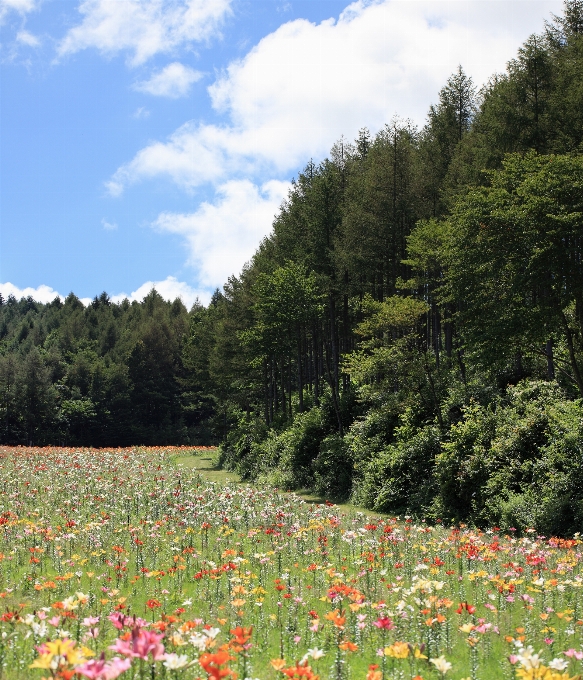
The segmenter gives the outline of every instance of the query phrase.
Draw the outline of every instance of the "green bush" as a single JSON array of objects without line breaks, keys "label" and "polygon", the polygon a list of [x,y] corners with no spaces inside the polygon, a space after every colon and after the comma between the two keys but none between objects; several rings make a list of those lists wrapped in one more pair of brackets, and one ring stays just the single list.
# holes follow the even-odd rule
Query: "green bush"
[{"label": "green bush", "polygon": [[449,441],[444,443],[435,463],[438,492],[434,506],[436,512],[457,519],[467,519],[481,526],[497,525],[503,528],[520,528],[533,527],[548,534],[568,534],[581,529],[583,518],[583,410],[581,401],[568,401],[557,384],[527,380],[508,388],[506,395],[489,407],[473,404],[464,409],[464,419],[450,428]]},{"label": "green bush", "polygon": [[353,464],[346,440],[336,433],[325,438],[321,443],[319,453],[313,464],[314,478],[313,487],[315,492],[329,499],[344,500],[348,497],[351,488],[353,473]]},{"label": "green bush", "polygon": [[438,427],[432,424],[418,427],[413,424],[414,419],[412,411],[408,410],[401,419],[402,425],[395,430],[395,442],[385,446],[374,455],[355,464],[356,470],[351,499],[354,503],[377,510],[397,514],[426,514],[431,506],[435,492],[433,472],[436,458],[440,450],[440,435]]}]

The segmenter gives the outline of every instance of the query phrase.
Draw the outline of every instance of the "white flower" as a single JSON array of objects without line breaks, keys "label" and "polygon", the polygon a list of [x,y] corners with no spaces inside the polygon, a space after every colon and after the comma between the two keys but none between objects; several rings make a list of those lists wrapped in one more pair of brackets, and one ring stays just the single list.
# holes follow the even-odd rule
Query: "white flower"
[{"label": "white flower", "polygon": [[203,632],[204,635],[211,639],[213,639],[220,633],[220,629],[215,627],[216,628],[205,629]]},{"label": "white flower", "polygon": [[518,659],[522,666],[525,670],[529,670],[538,668],[541,664],[541,660],[540,655],[542,651],[538,654],[534,654],[532,646],[528,646],[522,650],[518,658]]},{"label": "white flower", "polygon": [[33,622],[31,627],[35,636],[42,638],[46,637],[48,633],[48,628],[44,622],[39,623]]},{"label": "white flower", "polygon": [[204,651],[206,649],[206,645],[208,638],[200,633],[196,632],[190,637],[190,642],[194,647],[200,651]]},{"label": "white flower", "polygon": [[568,666],[569,665],[567,661],[563,659],[554,658],[548,665],[548,667],[554,670],[561,671],[565,670]]},{"label": "white flower", "polygon": [[311,657],[315,660],[319,659],[325,656],[325,652],[317,648],[311,648],[313,649],[308,649],[306,653],[301,660],[300,664],[305,664],[307,660]]},{"label": "white flower", "polygon": [[189,658],[185,655],[179,655],[175,653],[167,653],[165,656],[165,660],[162,665],[171,670],[176,670],[184,667],[189,664]]},{"label": "white flower", "polygon": [[430,661],[436,667],[438,671],[444,675],[452,668],[452,664],[446,660],[443,655],[437,658],[431,658]]}]

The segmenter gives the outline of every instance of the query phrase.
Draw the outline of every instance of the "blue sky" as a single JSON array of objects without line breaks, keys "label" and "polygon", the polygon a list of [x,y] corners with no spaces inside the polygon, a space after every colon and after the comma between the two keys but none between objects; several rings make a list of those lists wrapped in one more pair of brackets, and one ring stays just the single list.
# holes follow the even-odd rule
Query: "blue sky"
[{"label": "blue sky", "polygon": [[85,300],[106,291],[115,299],[142,299],[153,285],[169,300],[180,295],[188,306],[198,297],[205,302],[230,274],[238,274],[270,227],[292,179],[310,158],[321,161],[341,135],[352,140],[362,126],[376,132],[396,114],[422,125],[429,106],[459,63],[479,86],[514,57],[520,44],[563,7],[559,0],[380,0],[349,3],[331,0],[0,0],[0,292],[47,301],[72,291]]}]

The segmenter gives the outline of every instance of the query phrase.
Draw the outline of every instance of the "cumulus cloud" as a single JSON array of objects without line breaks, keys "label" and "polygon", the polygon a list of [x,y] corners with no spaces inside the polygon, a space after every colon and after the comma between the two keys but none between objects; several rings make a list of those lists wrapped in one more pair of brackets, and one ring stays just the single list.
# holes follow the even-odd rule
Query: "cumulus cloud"
[{"label": "cumulus cloud", "polygon": [[34,10],[37,4],[37,0],[0,0],[0,22],[1,24],[7,14],[12,11],[18,12],[19,14],[24,15]]},{"label": "cumulus cloud", "polygon": [[178,281],[174,276],[168,276],[164,281],[147,281],[129,295],[124,293],[112,296],[112,302],[120,302],[126,298],[132,301],[136,301],[141,302],[154,288],[165,300],[172,301],[179,297],[188,309],[198,300],[204,304],[208,304],[211,294],[205,290],[196,290],[187,283]]},{"label": "cumulus cloud", "polygon": [[9,295],[13,295],[18,301],[22,298],[30,297],[38,302],[45,303],[52,302],[56,297],[65,298],[52,288],[46,285],[41,285],[36,288],[31,287],[19,288],[11,283],[7,282],[5,283],[0,283],[0,293],[5,300],[7,299]]},{"label": "cumulus cloud", "polygon": [[479,86],[494,72],[499,72],[531,32],[541,29],[543,17],[561,8],[559,0],[512,0],[504,2],[422,0],[415,2],[382,0],[352,3],[339,17],[316,24],[305,20],[290,21],[260,41],[243,59],[231,63],[208,90],[215,110],[226,118],[224,125],[185,123],[166,140],[154,142],[139,151],[132,160],[118,169],[108,184],[111,193],[118,196],[127,185],[142,179],[165,175],[188,189],[207,182],[219,184],[235,176],[271,177],[292,171],[311,157],[323,157],[342,134],[353,138],[364,125],[376,131],[396,113],[420,124],[447,78],[460,64]]},{"label": "cumulus cloud", "polygon": [[178,62],[173,62],[160,71],[153,74],[149,80],[139,82],[134,85],[135,90],[156,96],[174,98],[178,98],[187,95],[192,84],[197,81],[202,77],[202,73],[193,69],[189,68]]},{"label": "cumulus cloud", "polygon": [[[197,299],[206,305],[210,300],[211,293],[207,290],[197,290],[186,283],[179,281],[174,276],[169,276],[163,281],[147,281],[130,294],[122,293],[111,296],[112,302],[120,302],[126,298],[140,302],[146,297],[153,288],[166,300],[173,301],[177,298],[181,299],[187,308],[191,307]],[[48,303],[59,297],[63,302],[66,296],[59,293],[51,287],[43,284],[36,288],[30,287],[20,288],[8,282],[0,284],[0,293],[5,301],[11,294],[18,300],[29,297],[40,303]],[[79,300],[86,306],[92,302],[92,298],[86,297]]]},{"label": "cumulus cloud", "polygon": [[122,51],[130,52],[129,62],[133,67],[141,64],[158,53],[166,53],[180,46],[207,40],[217,32],[226,15],[230,13],[231,0],[83,0],[78,8],[83,18],[80,24],[70,29],[58,46],[58,55],[64,56],[89,48],[95,48],[105,55],[112,56]]},{"label": "cumulus cloud", "polygon": [[240,271],[245,262],[250,259],[262,238],[270,232],[274,216],[289,190],[290,183],[272,180],[259,187],[247,180],[232,180],[218,187],[215,203],[202,203],[196,212],[188,214],[161,213],[153,226],[159,230],[182,236],[187,244],[189,255],[189,263],[197,268],[200,287],[210,290],[221,286],[230,275]]}]

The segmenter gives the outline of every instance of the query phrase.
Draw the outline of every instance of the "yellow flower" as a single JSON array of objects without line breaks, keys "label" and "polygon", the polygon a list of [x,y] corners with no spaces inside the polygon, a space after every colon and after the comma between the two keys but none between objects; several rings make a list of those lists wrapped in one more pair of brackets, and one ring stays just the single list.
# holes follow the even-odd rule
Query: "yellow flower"
[{"label": "yellow flower", "polygon": [[406,658],[409,656],[410,650],[409,646],[407,642],[396,642],[392,645],[384,648],[385,656],[401,659],[402,658]]}]

